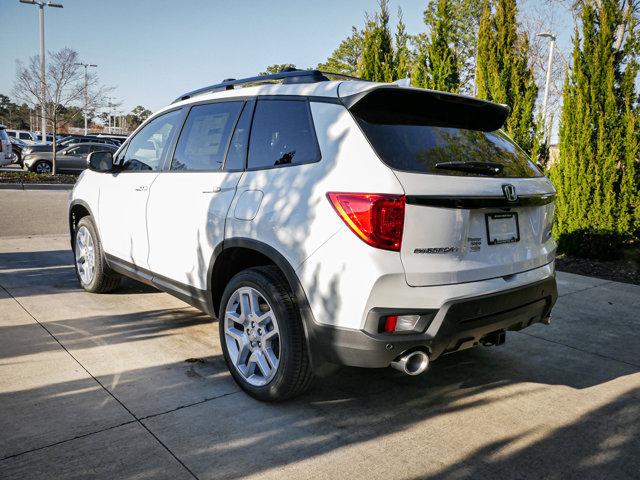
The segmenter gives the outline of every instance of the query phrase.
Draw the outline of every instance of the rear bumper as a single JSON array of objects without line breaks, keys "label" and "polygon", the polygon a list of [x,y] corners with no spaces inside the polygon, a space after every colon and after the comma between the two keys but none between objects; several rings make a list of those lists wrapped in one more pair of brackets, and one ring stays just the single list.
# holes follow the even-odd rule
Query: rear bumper
[{"label": "rear bumper", "polygon": [[422,334],[394,335],[361,330],[346,329],[314,323],[307,326],[315,362],[373,368],[385,367],[406,350],[425,349],[433,361],[442,354],[474,346],[490,333],[507,330],[516,331],[542,321],[548,317],[557,298],[557,291],[555,275],[541,281],[499,292],[455,301],[443,307]]}]

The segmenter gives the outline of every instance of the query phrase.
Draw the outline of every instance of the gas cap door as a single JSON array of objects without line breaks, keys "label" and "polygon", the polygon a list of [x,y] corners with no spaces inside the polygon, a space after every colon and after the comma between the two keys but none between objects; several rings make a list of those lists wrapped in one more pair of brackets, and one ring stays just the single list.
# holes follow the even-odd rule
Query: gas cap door
[{"label": "gas cap door", "polygon": [[234,217],[239,220],[251,221],[255,218],[259,210],[263,197],[263,192],[260,190],[246,190],[241,195],[237,202],[234,212]]}]

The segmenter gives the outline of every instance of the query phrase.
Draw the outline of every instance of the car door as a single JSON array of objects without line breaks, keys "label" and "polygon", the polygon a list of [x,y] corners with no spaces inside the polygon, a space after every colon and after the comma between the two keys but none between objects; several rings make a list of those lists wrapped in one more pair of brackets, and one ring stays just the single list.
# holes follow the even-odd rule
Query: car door
[{"label": "car door", "polygon": [[214,249],[224,238],[225,220],[244,167],[249,129],[254,102],[234,101],[224,101],[193,106],[188,113],[171,161],[152,185],[147,210],[147,220],[149,235],[149,267],[154,272],[154,283],[168,282],[175,288],[188,286],[188,292],[193,293],[192,289],[205,290],[207,285],[207,271]]},{"label": "car door", "polygon": [[139,130],[118,154],[113,174],[105,174],[100,187],[98,221],[104,251],[110,256],[120,260],[123,266],[143,273],[147,267],[148,245],[146,218],[146,211],[149,189],[160,171],[170,146],[182,123],[182,109],[176,109],[155,117]]},{"label": "car door", "polygon": [[59,155],[56,155],[57,167],[60,170],[79,170],[81,165],[90,151],[89,145],[84,144],[70,147],[61,151]]}]

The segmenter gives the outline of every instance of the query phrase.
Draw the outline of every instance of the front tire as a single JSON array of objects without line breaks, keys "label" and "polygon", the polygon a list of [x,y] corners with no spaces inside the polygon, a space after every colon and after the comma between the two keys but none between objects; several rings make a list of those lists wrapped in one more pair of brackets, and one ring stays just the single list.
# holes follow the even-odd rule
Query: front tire
[{"label": "front tire", "polygon": [[51,174],[52,172],[52,165],[49,161],[39,160],[33,165],[32,170],[33,172],[41,174]]},{"label": "front tire", "polygon": [[74,244],[75,268],[77,277],[84,290],[93,293],[106,293],[116,289],[122,277],[111,271],[106,263],[97,231],[90,216],[85,216],[78,223],[75,231]]},{"label": "front tire", "polygon": [[225,361],[234,379],[243,390],[256,399],[264,401],[280,401],[300,395],[310,387],[314,376],[310,366],[300,314],[285,278],[276,267],[265,266],[244,270],[233,277],[223,293],[219,313],[219,333]]}]

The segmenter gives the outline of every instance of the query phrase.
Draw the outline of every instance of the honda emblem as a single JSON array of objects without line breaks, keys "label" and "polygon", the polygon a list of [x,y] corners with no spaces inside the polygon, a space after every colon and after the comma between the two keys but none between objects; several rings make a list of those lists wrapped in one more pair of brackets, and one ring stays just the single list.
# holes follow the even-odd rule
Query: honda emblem
[{"label": "honda emblem", "polygon": [[516,190],[514,186],[510,184],[506,184],[501,186],[505,197],[507,201],[512,202],[514,202],[518,200],[518,196],[516,192]]}]

